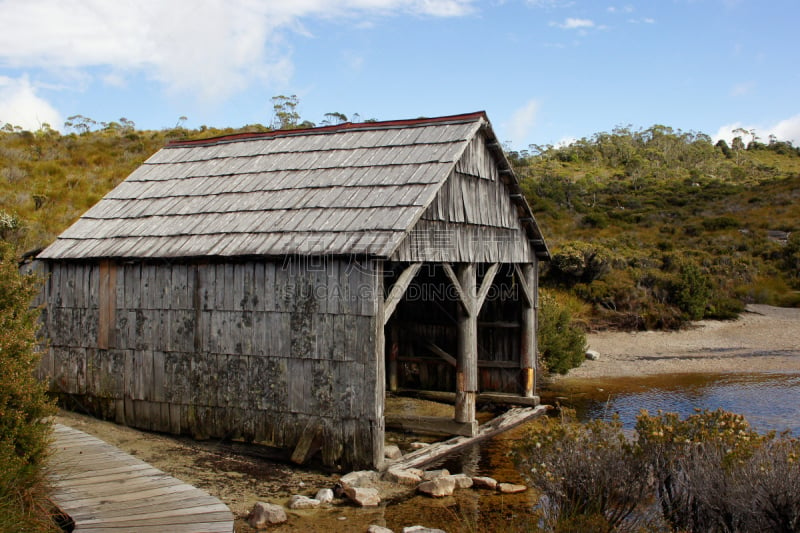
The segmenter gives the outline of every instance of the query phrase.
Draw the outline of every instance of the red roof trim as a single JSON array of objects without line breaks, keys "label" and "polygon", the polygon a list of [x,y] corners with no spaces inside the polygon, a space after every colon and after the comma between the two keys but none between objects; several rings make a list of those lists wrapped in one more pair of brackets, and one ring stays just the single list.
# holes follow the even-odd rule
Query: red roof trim
[{"label": "red roof trim", "polygon": [[333,133],[350,130],[378,129],[452,122],[470,122],[482,117],[488,124],[488,120],[485,110],[471,113],[430,118],[423,118],[375,122],[353,123],[348,122],[336,125],[312,128],[285,130],[278,130],[267,132],[253,132],[233,134],[202,139],[177,141],[173,141],[167,144],[167,147],[179,147],[212,145],[217,143],[244,140],[310,134],[318,134]]}]

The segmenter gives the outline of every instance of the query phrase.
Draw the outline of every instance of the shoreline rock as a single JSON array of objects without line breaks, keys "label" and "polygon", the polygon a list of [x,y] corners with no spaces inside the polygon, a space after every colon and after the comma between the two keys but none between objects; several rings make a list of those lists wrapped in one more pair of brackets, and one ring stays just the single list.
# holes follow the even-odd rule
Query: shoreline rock
[{"label": "shoreline rock", "polygon": [[272,525],[276,525],[286,522],[288,518],[283,507],[279,505],[262,502],[257,502],[248,515],[246,519],[249,526],[255,529],[262,529]]}]

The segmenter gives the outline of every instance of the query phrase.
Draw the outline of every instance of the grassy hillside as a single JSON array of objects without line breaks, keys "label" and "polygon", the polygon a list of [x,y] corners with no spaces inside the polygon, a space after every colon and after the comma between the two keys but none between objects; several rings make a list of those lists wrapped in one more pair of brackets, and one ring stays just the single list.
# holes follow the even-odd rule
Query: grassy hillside
[{"label": "grassy hillside", "polygon": [[[800,151],[786,142],[759,143],[755,138],[737,139],[732,146],[712,144],[707,136],[655,125],[645,130],[617,129],[561,147],[532,147],[531,152],[509,154],[555,257],[545,269],[543,283],[559,290],[579,317],[597,326],[608,325],[630,328],[676,328],[690,318],[734,316],[746,301],[798,306],[800,250]],[[65,135],[46,127],[34,133],[8,127],[0,131],[0,237],[23,251],[46,246],[62,231],[159,148],[171,140],[206,137],[242,131],[265,131],[263,125],[221,130],[205,128],[139,131],[126,119],[98,126],[85,117],[71,117],[73,133]],[[788,241],[780,239],[785,234],[769,232],[793,232]]]},{"label": "grassy hillside", "polygon": [[708,136],[657,126],[644,130],[621,128],[561,147],[534,147],[533,153],[510,153],[527,195],[554,254],[554,261],[545,269],[544,284],[564,290],[576,298],[575,307],[596,326],[608,325],[629,328],[674,328],[691,319],[734,316],[748,302],[788,305],[800,305],[798,268],[800,260],[800,151],[789,143],[736,139],[732,148],[721,142],[714,146]]},{"label": "grassy hillside", "polygon": [[0,238],[11,242],[21,251],[47,246],[55,237],[156,151],[172,140],[209,137],[244,131],[265,131],[265,127],[257,125],[238,129],[211,129],[187,130],[180,127],[168,130],[152,131],[136,131],[130,123],[122,119],[122,124],[113,122],[93,131],[85,122],[79,133],[63,134],[49,128],[31,132],[7,127],[0,131]]}]

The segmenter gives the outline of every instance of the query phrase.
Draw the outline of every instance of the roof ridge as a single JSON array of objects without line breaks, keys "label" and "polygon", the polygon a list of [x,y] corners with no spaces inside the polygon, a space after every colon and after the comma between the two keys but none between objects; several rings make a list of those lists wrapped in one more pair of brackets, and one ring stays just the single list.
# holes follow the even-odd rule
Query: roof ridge
[{"label": "roof ridge", "polygon": [[171,141],[164,148],[174,148],[198,146],[207,146],[224,143],[266,138],[284,137],[302,135],[311,135],[335,133],[346,131],[359,131],[421,126],[435,124],[456,124],[470,122],[480,118],[488,122],[488,118],[485,111],[479,111],[470,113],[436,117],[355,123],[347,122],[335,125],[310,128],[279,130],[264,132],[247,132],[231,134],[201,139]]}]

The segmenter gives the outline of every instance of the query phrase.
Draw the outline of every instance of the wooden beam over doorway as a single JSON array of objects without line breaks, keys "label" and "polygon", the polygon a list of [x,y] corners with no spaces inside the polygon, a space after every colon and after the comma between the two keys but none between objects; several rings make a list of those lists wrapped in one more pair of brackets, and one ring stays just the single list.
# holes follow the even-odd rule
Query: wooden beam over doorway
[{"label": "wooden beam over doorway", "polygon": [[384,302],[384,307],[383,325],[386,325],[409,286],[411,282],[419,271],[423,263],[412,263],[402,272],[398,279],[394,284]]},{"label": "wooden beam over doorway", "polygon": [[[537,303],[536,299],[536,295],[534,291],[534,287],[529,284],[528,274],[525,270],[525,265],[515,264],[515,271],[517,275],[517,280],[522,290],[522,295],[525,302],[525,306],[531,308],[535,308]],[[532,267],[532,265],[526,265],[528,266]]]},{"label": "wooden beam over doorway", "polygon": [[476,316],[480,314],[480,311],[489,292],[499,269],[500,263],[494,263],[487,270],[482,281],[476,297],[474,313]]}]

